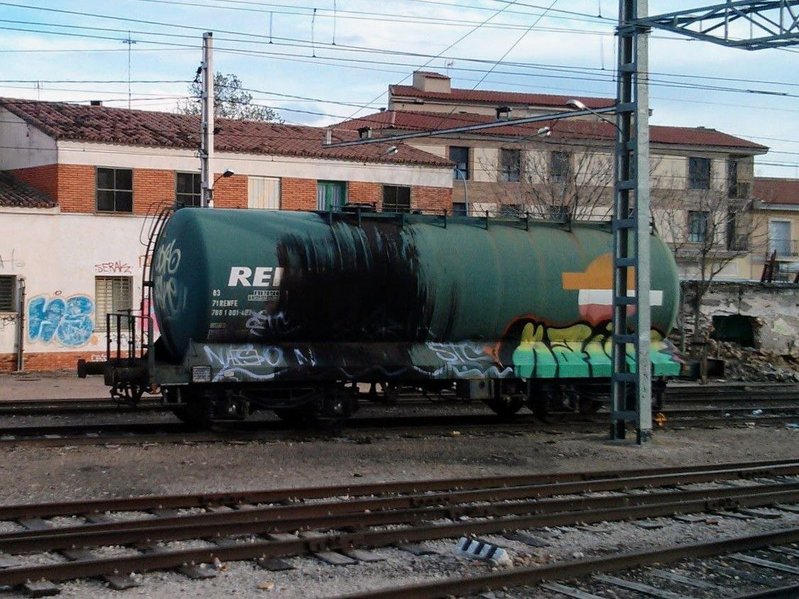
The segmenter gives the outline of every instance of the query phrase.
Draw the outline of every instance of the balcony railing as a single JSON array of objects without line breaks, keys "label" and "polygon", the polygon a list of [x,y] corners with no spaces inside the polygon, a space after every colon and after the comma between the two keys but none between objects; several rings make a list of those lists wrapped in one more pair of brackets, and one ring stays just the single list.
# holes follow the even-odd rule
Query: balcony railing
[{"label": "balcony railing", "polygon": [[769,240],[769,248],[768,252],[771,256],[775,251],[777,259],[784,258],[795,258],[799,257],[799,240],[793,240],[777,239],[775,240]]}]

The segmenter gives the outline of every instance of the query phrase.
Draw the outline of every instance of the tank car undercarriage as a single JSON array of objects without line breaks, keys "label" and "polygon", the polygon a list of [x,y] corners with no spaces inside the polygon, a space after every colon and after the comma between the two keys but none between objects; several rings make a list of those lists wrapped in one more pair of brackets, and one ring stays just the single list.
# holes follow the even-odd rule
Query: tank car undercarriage
[{"label": "tank car undercarriage", "polygon": [[[196,427],[243,421],[255,412],[272,411],[283,420],[299,426],[318,425],[326,426],[340,423],[355,414],[362,402],[390,405],[397,404],[401,397],[427,397],[431,399],[467,402],[481,401],[501,418],[510,418],[526,406],[537,418],[545,421],[554,416],[566,413],[593,414],[609,401],[609,381],[600,379],[571,381],[561,379],[553,381],[515,378],[439,380],[424,379],[368,380],[359,382],[347,379],[323,381],[296,381],[256,383],[226,382],[186,382],[185,377],[163,376],[158,386],[149,375],[146,360],[127,361],[123,364],[81,362],[79,375],[104,374],[113,399],[134,407],[145,393],[161,393],[165,405],[184,422]],[[653,383],[653,408],[661,409],[666,385],[666,379],[654,378]]]}]

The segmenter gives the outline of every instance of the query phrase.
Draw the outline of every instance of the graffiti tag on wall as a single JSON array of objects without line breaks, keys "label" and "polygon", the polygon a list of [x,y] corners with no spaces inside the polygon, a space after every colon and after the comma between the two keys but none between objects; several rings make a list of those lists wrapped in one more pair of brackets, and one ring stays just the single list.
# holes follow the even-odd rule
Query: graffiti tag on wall
[{"label": "graffiti tag on wall", "polygon": [[46,343],[58,343],[65,346],[74,347],[85,345],[91,337],[94,329],[94,318],[95,306],[91,297],[84,295],[75,295],[68,297],[39,295],[31,299],[28,305],[28,340]]},{"label": "graffiti tag on wall", "polygon": [[96,274],[129,274],[133,272],[130,264],[119,261],[109,261],[107,262],[98,263],[94,265]]},{"label": "graffiti tag on wall", "polygon": [[19,259],[16,254],[16,250],[13,249],[9,252],[0,253],[0,270],[13,270],[21,268],[25,266],[25,262]]}]

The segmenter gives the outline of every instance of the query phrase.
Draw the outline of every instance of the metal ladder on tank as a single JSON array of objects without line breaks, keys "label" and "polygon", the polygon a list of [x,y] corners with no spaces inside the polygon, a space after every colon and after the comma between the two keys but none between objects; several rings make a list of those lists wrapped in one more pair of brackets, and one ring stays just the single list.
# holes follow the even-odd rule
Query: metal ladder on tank
[{"label": "metal ladder on tank", "polygon": [[[142,272],[142,294],[140,307],[142,330],[141,348],[146,348],[146,355],[148,362],[148,373],[153,371],[155,359],[154,352],[153,326],[154,318],[152,305],[153,301],[153,286],[152,271],[155,258],[153,254],[155,245],[162,231],[164,224],[174,210],[174,206],[170,204],[157,208],[157,212],[147,215],[145,222],[150,222],[150,227],[148,232]],[[143,225],[141,233],[145,231]],[[144,244],[144,239],[139,239]]]}]

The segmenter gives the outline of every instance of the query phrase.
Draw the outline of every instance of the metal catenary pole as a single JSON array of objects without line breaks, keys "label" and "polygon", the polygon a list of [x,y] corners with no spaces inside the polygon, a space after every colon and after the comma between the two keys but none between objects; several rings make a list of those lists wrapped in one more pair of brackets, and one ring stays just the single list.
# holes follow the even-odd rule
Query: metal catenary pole
[{"label": "metal catenary pole", "polygon": [[634,21],[647,15],[647,0],[620,0],[618,35],[617,135],[615,158],[615,185],[613,219],[613,308],[611,404],[611,439],[625,439],[627,422],[636,422],[638,444],[650,440],[652,432],[651,416],[650,315],[649,147],[647,71],[648,31],[637,26]]}]

